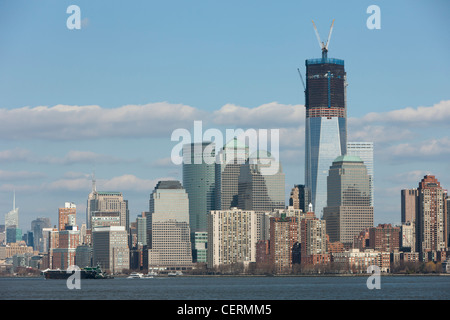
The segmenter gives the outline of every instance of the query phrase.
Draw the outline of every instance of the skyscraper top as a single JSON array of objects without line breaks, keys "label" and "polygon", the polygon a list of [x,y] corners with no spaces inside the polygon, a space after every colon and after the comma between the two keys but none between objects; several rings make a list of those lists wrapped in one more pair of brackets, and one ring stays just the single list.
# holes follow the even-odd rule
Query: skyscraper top
[{"label": "skyscraper top", "polygon": [[342,156],[338,156],[333,162],[333,163],[344,162],[355,162],[362,163],[363,161],[359,156],[349,155],[340,155]]},{"label": "skyscraper top", "polygon": [[165,181],[159,181],[155,189],[183,189],[182,185],[181,185],[180,181],[174,180],[169,180]]}]

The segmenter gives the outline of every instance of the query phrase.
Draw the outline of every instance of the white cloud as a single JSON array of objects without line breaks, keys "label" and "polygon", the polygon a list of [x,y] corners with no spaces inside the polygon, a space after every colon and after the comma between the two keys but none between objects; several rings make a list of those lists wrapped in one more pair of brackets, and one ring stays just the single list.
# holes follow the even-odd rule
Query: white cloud
[{"label": "white cloud", "polygon": [[0,180],[24,180],[37,179],[44,178],[46,175],[43,173],[38,172],[20,171],[6,171],[0,170]]},{"label": "white cloud", "polygon": [[52,107],[42,106],[32,108],[26,107],[11,110],[5,109],[0,109],[0,139],[34,139],[57,140],[76,140],[115,137],[143,137],[167,135],[177,128],[191,126],[194,120],[204,117],[205,113],[190,106],[178,104],[172,104],[164,102],[141,105],[129,105],[109,109],[94,105],[82,106],[57,105]]},{"label": "white cloud", "polygon": [[257,129],[262,128],[272,128],[298,126],[304,124],[304,119],[305,109],[303,105],[286,105],[275,102],[271,102],[254,108],[249,108],[233,105],[235,104],[227,104],[218,110],[213,112],[213,122],[219,125],[230,125],[236,127],[253,128]]}]

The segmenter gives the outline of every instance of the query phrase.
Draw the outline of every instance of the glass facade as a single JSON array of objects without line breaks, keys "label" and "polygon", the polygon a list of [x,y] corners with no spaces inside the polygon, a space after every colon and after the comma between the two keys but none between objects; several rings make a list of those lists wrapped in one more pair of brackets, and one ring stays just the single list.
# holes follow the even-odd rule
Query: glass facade
[{"label": "glass facade", "polygon": [[323,57],[320,59],[314,59],[306,60],[306,81],[305,100],[306,112],[305,135],[305,184],[311,191],[311,200],[314,211],[320,218],[323,214],[323,209],[327,204],[327,177],[329,168],[336,157],[346,154],[347,143],[346,102],[346,74],[343,60]]},{"label": "glass facade", "polygon": [[198,143],[188,144],[183,146],[183,185],[189,197],[189,222],[192,233],[199,232],[207,232],[207,216],[211,210],[215,209],[215,163],[208,164],[203,157],[204,151],[214,158],[215,154],[215,144],[211,142]]},{"label": "glass facade", "polygon": [[347,142],[347,154],[352,155],[359,156],[363,161],[366,166],[369,175],[370,185],[371,202],[371,206],[374,206],[374,171],[373,152],[374,148],[373,147],[373,142]]},{"label": "glass facade", "polygon": [[311,199],[314,211],[320,218],[323,214],[323,209],[327,203],[327,179],[328,171],[334,159],[338,156],[345,154],[346,128],[346,119],[335,117],[329,119],[324,117],[306,118],[306,131],[305,176],[305,184],[311,191]]}]

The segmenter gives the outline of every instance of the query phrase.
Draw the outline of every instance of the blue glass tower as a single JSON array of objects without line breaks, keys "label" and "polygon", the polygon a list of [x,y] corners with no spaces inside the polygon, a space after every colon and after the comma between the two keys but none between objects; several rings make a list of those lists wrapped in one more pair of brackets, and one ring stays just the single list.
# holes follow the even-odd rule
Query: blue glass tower
[{"label": "blue glass tower", "polygon": [[328,171],[334,159],[339,156],[346,154],[347,137],[346,108],[346,74],[343,60],[327,57],[327,46],[322,46],[322,59],[306,59],[306,77],[305,100],[306,113],[305,132],[305,185],[311,189],[311,198],[314,210],[320,218],[323,214],[323,208],[327,206],[327,181]]}]

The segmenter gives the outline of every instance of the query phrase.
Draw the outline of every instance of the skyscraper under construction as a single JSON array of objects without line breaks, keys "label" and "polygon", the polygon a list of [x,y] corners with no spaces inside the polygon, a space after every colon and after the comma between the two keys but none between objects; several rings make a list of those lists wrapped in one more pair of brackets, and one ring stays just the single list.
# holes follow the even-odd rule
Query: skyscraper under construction
[{"label": "skyscraper under construction", "polygon": [[344,66],[344,60],[328,58],[328,47],[332,29],[333,23],[326,43],[321,42],[316,27],[314,26],[322,51],[322,58],[306,60],[306,76],[305,99],[306,114],[305,129],[305,184],[311,191],[311,198],[314,210],[320,218],[323,214],[323,209],[327,204],[327,179],[328,171],[333,161],[337,157],[346,153],[347,138],[346,103],[346,74]]}]

